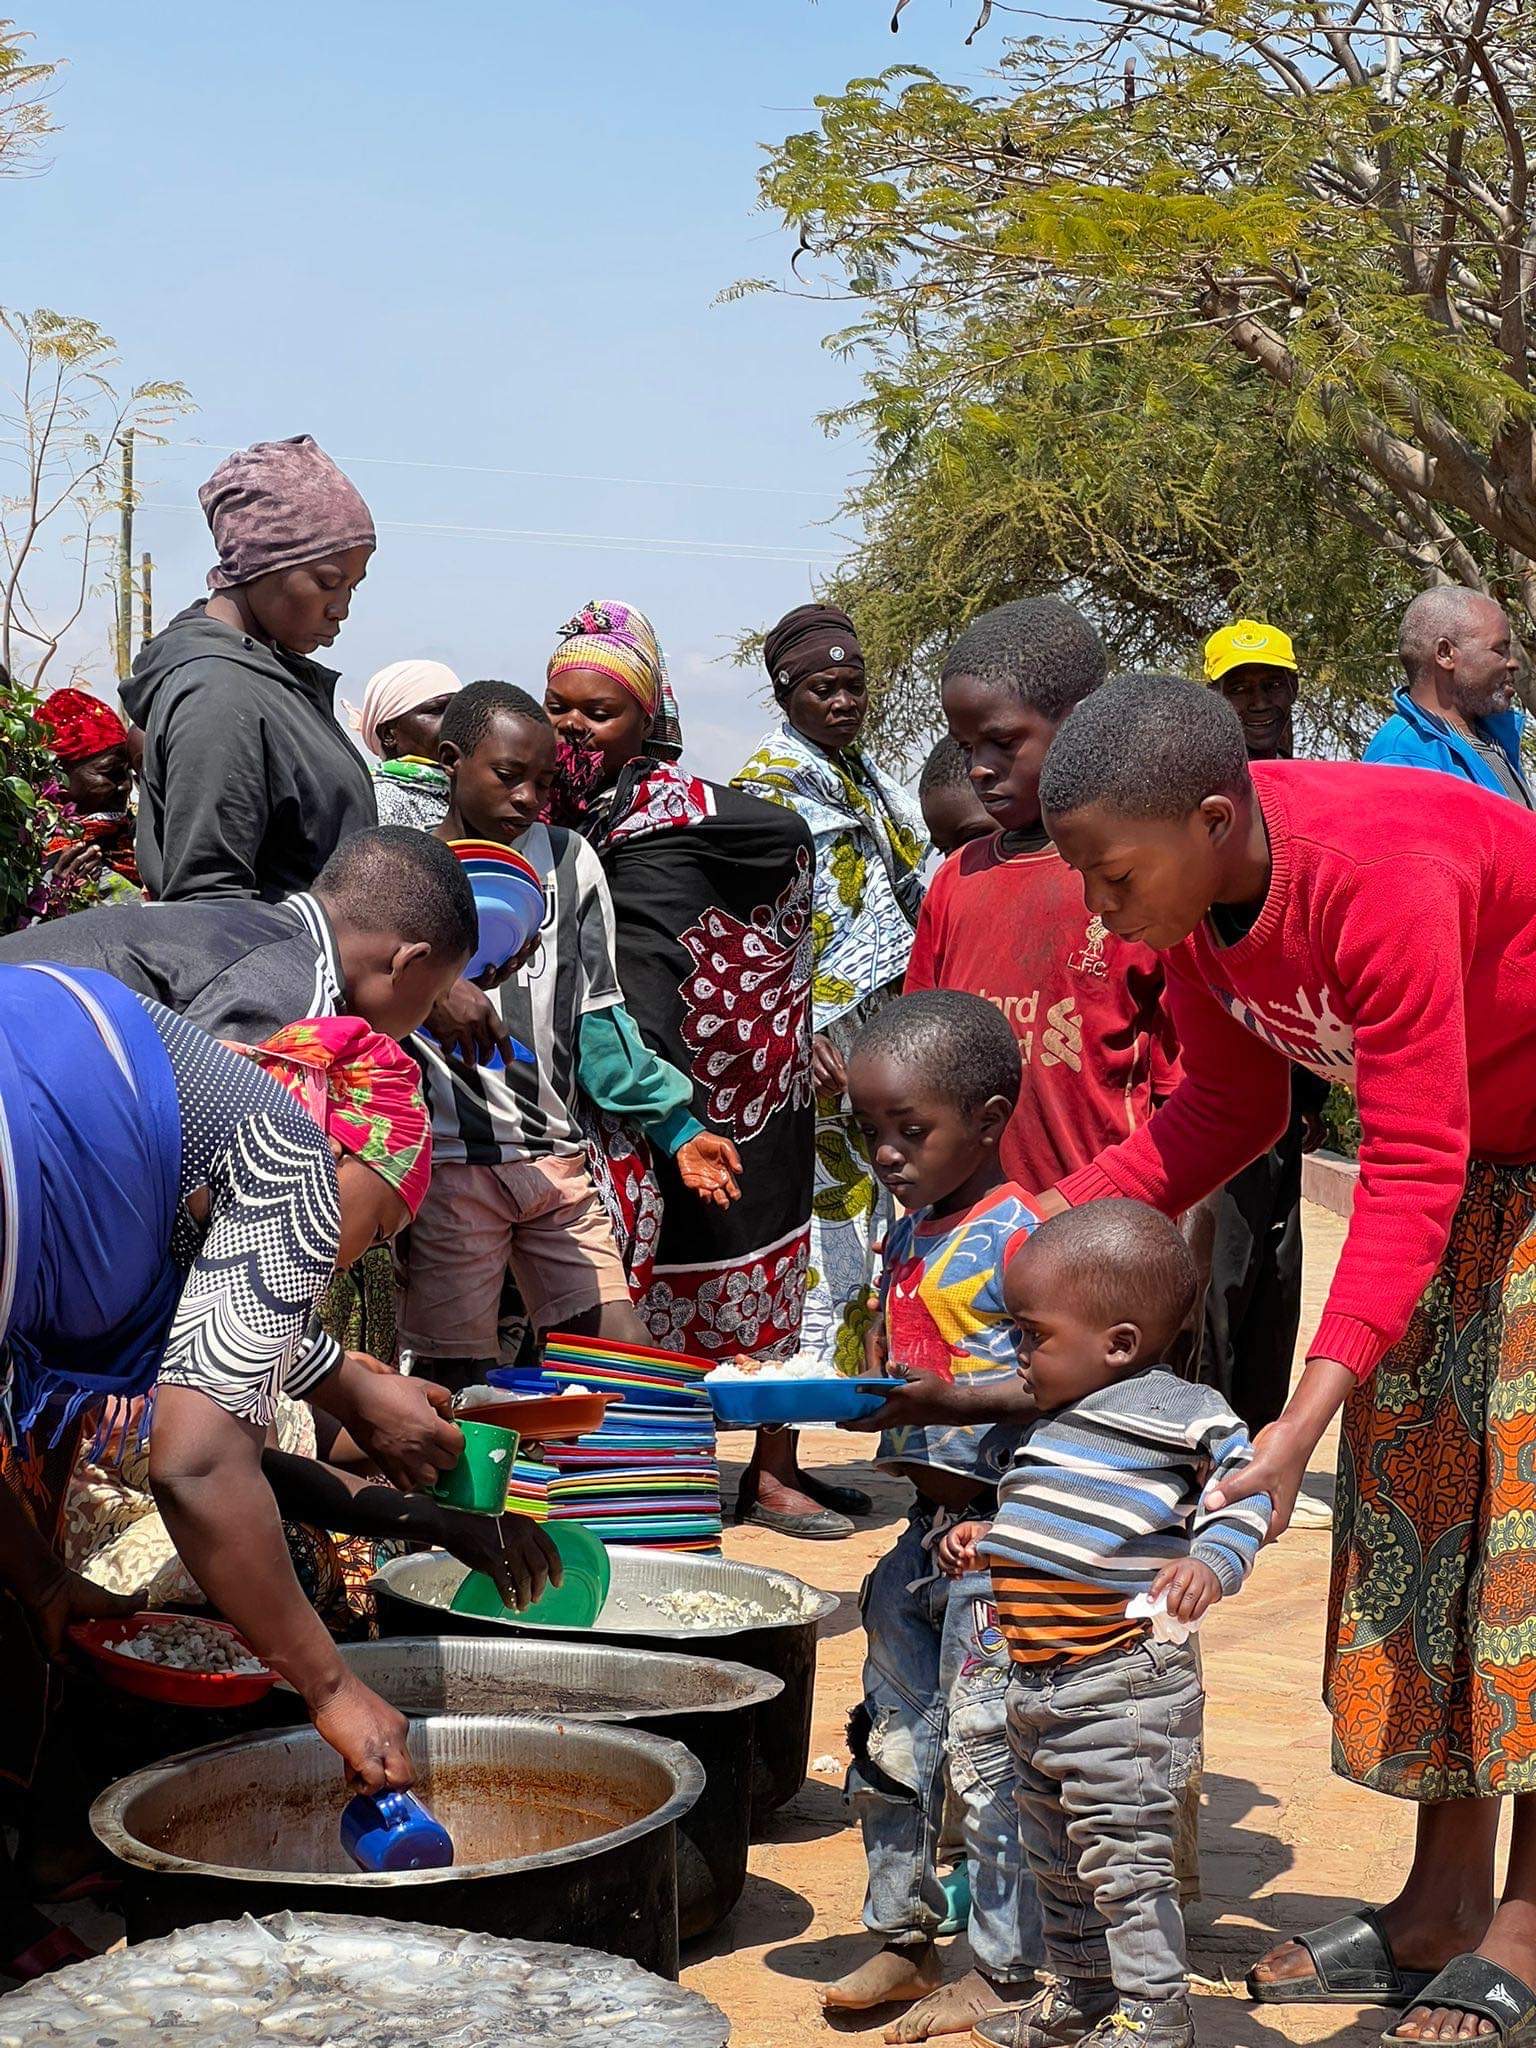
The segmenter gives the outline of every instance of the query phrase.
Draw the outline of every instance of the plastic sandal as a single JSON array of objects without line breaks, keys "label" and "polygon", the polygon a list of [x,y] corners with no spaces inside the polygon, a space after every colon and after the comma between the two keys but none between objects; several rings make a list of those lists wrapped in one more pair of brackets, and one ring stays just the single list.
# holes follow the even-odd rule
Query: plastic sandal
[{"label": "plastic sandal", "polygon": [[[1536,1992],[1521,1979],[1478,1954],[1465,1954],[1452,1959],[1411,2002],[1416,2006],[1437,2007],[1489,2020],[1495,2032],[1476,2037],[1491,2048],[1536,2040]],[[1392,2029],[1380,2036],[1384,2048],[1408,2048],[1414,2039]]]},{"label": "plastic sandal", "polygon": [[1287,2004],[1370,2003],[1399,2009],[1419,2002],[1419,1993],[1436,1977],[1433,1971],[1406,1969],[1397,1964],[1374,1909],[1366,1908],[1295,1938],[1313,1960],[1315,1976],[1274,1983],[1258,1981],[1251,1973],[1247,1980],[1248,1995],[1257,2003]]}]

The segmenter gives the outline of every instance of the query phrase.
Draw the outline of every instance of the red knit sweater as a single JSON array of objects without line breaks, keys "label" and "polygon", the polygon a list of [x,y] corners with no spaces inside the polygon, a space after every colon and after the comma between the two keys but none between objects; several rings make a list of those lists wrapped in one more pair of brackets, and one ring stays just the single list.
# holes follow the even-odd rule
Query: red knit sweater
[{"label": "red knit sweater", "polygon": [[1349,764],[1261,763],[1253,771],[1271,848],[1272,881],[1256,926],[1233,947],[1220,947],[1207,924],[1163,957],[1186,1079],[1144,1128],[1059,1184],[1069,1202],[1125,1193],[1175,1214],[1219,1185],[1278,1138],[1288,1118],[1287,1059],[1354,1088],[1363,1132],[1360,1181],[1348,1236],[1311,1355],[1336,1360],[1364,1378],[1402,1334],[1443,1253],[1471,1155],[1499,1163],[1536,1162],[1536,816],[1493,794],[1429,771]]}]

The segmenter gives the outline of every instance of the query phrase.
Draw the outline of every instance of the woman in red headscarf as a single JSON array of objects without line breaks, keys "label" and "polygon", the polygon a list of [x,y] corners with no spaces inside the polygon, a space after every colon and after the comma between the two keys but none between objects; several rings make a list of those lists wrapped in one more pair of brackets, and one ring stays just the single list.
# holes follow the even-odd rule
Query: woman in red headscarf
[{"label": "woman in red headscarf", "polygon": [[[87,692],[68,687],[54,692],[39,706],[35,717],[48,733],[50,748],[63,771],[67,812],[44,845],[45,883],[52,896],[71,893],[82,883],[94,883],[102,896],[122,901],[141,893],[141,884],[134,853],[133,776],[126,725],[108,705]],[[66,899],[59,909],[80,907]]]}]

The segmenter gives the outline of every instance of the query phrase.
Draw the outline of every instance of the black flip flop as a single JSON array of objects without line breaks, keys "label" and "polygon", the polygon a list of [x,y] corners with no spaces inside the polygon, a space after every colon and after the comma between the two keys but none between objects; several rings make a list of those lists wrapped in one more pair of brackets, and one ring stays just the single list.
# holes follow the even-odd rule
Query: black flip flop
[{"label": "black flip flop", "polygon": [[1248,1995],[1257,2003],[1288,2004],[1373,2004],[1399,2009],[1418,2003],[1420,1993],[1435,1979],[1436,1972],[1399,1967],[1373,1908],[1364,1908],[1293,1939],[1311,1956],[1316,1974],[1312,1978],[1262,1983],[1251,1972],[1247,1980]]},{"label": "black flip flop", "polygon": [[[1475,2038],[1491,2048],[1511,2048],[1536,2040],[1536,1991],[1518,1977],[1479,1955],[1470,1953],[1453,1958],[1411,2001],[1414,2006],[1437,2007],[1489,2020],[1495,2032]],[[1390,2029],[1380,2037],[1382,2048],[1413,2048],[1413,2039]]]}]

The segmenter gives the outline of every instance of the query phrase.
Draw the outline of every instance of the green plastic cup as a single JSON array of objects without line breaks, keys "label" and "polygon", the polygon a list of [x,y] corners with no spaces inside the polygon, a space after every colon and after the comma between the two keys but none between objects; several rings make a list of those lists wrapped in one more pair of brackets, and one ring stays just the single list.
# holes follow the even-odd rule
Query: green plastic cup
[{"label": "green plastic cup", "polygon": [[458,1424],[464,1435],[464,1449],[456,1465],[441,1476],[432,1490],[435,1498],[444,1504],[470,1512],[499,1515],[505,1508],[508,1488],[519,1446],[518,1432],[495,1425],[463,1421]]}]

